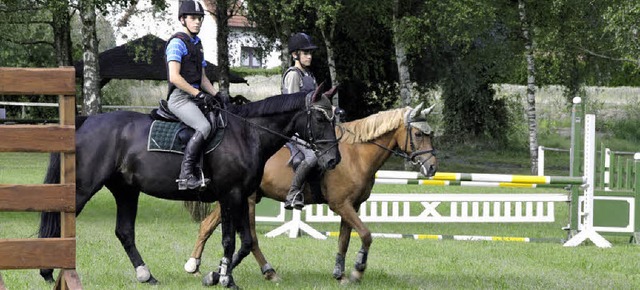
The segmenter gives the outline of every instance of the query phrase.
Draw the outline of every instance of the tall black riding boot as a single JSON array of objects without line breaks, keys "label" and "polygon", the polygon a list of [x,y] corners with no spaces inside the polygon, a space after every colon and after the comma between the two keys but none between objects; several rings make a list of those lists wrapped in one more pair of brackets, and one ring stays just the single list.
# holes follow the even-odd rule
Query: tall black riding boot
[{"label": "tall black riding boot", "polygon": [[180,176],[177,181],[179,190],[183,190],[200,188],[203,189],[209,181],[209,179],[202,179],[201,174],[196,168],[196,164],[198,163],[205,141],[203,134],[197,130],[187,144],[185,149],[184,156],[181,167]]},{"label": "tall black riding boot", "polygon": [[308,174],[313,167],[306,161],[302,161],[299,165],[295,172],[291,186],[289,191],[286,197],[285,205],[285,209],[290,210],[294,208],[300,210],[304,207],[304,198],[302,190]]}]

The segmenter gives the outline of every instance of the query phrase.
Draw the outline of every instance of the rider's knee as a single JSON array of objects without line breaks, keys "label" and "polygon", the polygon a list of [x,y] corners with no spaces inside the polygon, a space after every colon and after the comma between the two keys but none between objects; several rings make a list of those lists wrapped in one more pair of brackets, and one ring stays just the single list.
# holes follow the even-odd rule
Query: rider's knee
[{"label": "rider's knee", "polygon": [[210,125],[207,121],[206,123],[201,124],[195,128],[194,129],[202,133],[206,140],[208,137],[211,132],[211,123]]}]

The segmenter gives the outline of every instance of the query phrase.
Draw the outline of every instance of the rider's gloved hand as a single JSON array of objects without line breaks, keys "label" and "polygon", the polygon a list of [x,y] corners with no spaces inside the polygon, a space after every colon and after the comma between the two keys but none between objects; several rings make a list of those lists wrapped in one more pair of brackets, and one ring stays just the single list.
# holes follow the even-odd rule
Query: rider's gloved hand
[{"label": "rider's gloved hand", "polygon": [[218,106],[218,102],[214,96],[205,92],[201,91],[195,96],[195,100],[199,105],[210,106]]}]

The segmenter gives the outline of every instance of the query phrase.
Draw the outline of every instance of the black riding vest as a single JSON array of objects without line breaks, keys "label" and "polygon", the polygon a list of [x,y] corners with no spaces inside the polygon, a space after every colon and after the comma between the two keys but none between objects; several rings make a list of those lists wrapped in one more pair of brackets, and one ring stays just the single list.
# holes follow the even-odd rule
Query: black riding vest
[{"label": "black riding vest", "polygon": [[294,66],[288,68],[283,75],[281,87],[284,85],[284,80],[287,74],[291,71],[295,70],[295,71],[299,76],[301,80],[300,88],[300,92],[310,92],[315,90],[317,85],[314,77],[311,73],[311,72],[305,70],[304,72],[298,68]]},{"label": "black riding vest", "polygon": [[[202,47],[202,43],[200,40],[197,44],[193,44],[190,40],[191,39],[189,35],[183,32],[178,32],[169,38],[167,42],[167,46],[173,38],[179,38],[187,46],[188,54],[182,57],[181,62],[180,75],[190,84],[196,84],[200,85],[202,77],[202,63],[204,56]],[[174,84],[168,81],[168,86],[167,100],[176,87]],[[167,81],[169,78],[169,69],[165,54],[165,61],[167,69]],[[166,45],[165,50],[166,52]]]}]

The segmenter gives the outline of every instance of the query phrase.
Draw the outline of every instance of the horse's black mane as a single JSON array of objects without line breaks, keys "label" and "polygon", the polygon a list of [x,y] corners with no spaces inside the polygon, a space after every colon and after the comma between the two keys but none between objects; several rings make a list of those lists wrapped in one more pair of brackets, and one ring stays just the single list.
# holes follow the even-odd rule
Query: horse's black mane
[{"label": "horse's black mane", "polygon": [[267,98],[263,100],[250,103],[229,108],[231,112],[237,115],[248,118],[253,117],[277,114],[298,110],[305,107],[305,99],[306,93],[302,92],[297,93],[278,95]]}]

